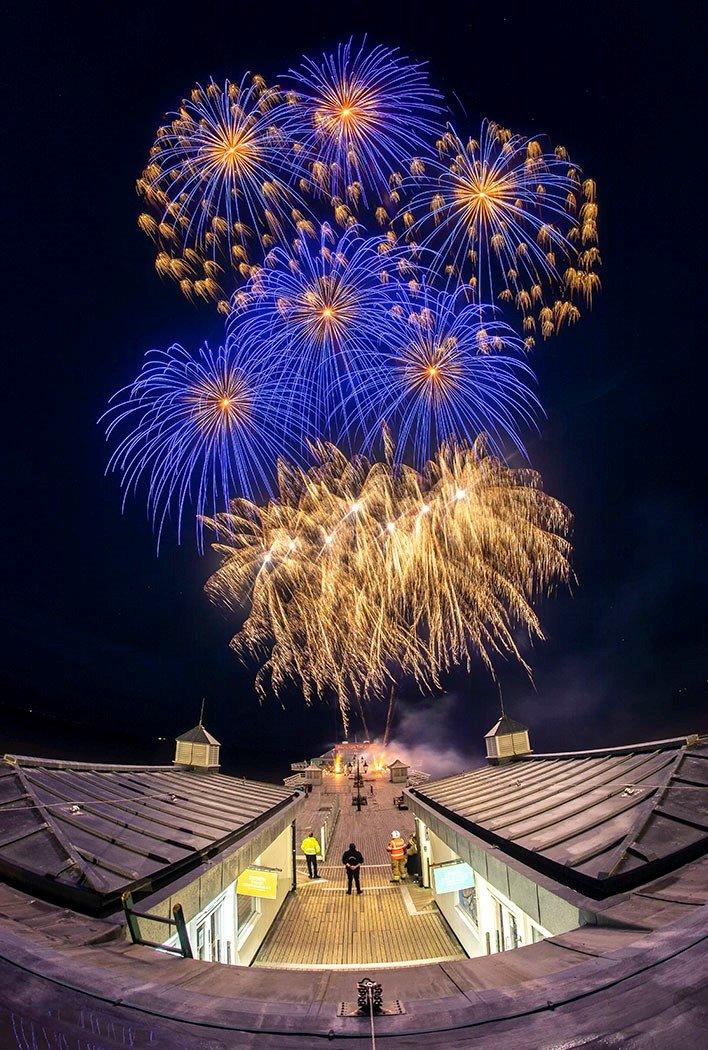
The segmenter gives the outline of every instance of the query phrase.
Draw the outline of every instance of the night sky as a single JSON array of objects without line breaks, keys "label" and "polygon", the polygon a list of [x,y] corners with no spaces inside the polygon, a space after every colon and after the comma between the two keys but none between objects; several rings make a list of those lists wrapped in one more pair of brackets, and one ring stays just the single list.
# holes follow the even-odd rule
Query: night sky
[{"label": "night sky", "polygon": [[[199,79],[237,77],[247,68],[273,78],[298,59],[359,32],[430,62],[432,82],[465,107],[473,126],[484,115],[524,133],[546,132],[598,180],[604,288],[591,316],[533,352],[547,419],[527,448],[548,489],[573,510],[577,586],[542,603],[541,613],[548,640],[533,647],[534,684],[511,663],[498,667],[506,709],[529,726],[536,751],[627,743],[706,729],[704,494],[705,387],[699,376],[705,351],[705,169],[701,165],[703,126],[698,87],[703,64],[698,5],[542,4],[218,4],[206,2],[182,8],[177,4],[15,4],[3,101],[5,194],[4,311],[5,525],[0,706],[0,749],[86,758],[170,758],[171,738],[197,721],[200,699],[206,696],[206,724],[223,741],[226,765],[269,773],[285,760],[318,752],[337,737],[336,716],[326,708],[306,709],[296,695],[260,706],[252,690],[253,669],[243,668],[228,649],[231,626],[201,593],[215,558],[167,542],[158,559],[143,504],[133,501],[121,516],[118,479],[104,476],[106,448],[97,420],[112,392],[133,378],[147,348],[220,342],[223,322],[211,308],[192,306],[154,271],[152,246],[135,225],[140,208],[134,187],[159,121]],[[397,736],[473,759],[498,711],[497,687],[480,671],[452,676],[444,699],[402,698]]]}]

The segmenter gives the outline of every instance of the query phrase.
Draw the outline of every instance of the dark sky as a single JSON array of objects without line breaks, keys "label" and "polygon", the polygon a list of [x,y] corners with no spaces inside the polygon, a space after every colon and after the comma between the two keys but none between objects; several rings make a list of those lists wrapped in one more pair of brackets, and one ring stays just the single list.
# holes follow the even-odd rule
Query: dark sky
[{"label": "dark sky", "polygon": [[[548,638],[533,651],[534,686],[511,664],[499,669],[507,709],[529,724],[537,751],[616,744],[706,729],[704,482],[705,389],[699,377],[705,352],[705,170],[701,165],[703,116],[698,103],[703,60],[698,5],[592,4],[242,4],[204,2],[181,9],[179,4],[14,4],[2,108],[6,187],[4,384],[5,526],[0,703],[0,747],[52,749],[98,758],[120,739],[124,760],[195,723],[201,696],[207,696],[207,724],[234,753],[284,749],[295,758],[320,750],[337,732],[332,711],[306,710],[297,699],[258,706],[251,677],[228,651],[229,626],[201,593],[214,559],[167,543],[158,560],[143,506],[134,502],[121,517],[117,479],[104,477],[105,445],[96,421],[111,393],[134,377],[146,348],[220,340],[221,322],[209,309],[192,307],[154,273],[151,245],[135,227],[140,207],[133,187],[161,117],[201,78],[239,77],[248,68],[272,78],[297,59],[356,32],[430,60],[432,79],[447,94],[456,93],[474,122],[486,115],[525,133],[545,131],[565,145],[599,184],[604,289],[593,314],[533,355],[548,419],[527,447],[548,488],[574,510],[577,587],[543,603],[542,615]],[[452,678],[450,695],[439,705],[411,697],[401,704],[401,733],[472,756],[497,713],[496,689],[482,672]]]}]

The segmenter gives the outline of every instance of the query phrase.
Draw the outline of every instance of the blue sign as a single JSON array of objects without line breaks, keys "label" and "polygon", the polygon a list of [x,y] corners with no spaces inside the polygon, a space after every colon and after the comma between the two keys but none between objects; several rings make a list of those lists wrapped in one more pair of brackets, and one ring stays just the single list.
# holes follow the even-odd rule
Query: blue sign
[{"label": "blue sign", "polygon": [[436,894],[442,894],[456,891],[474,886],[475,881],[473,869],[467,863],[460,861],[433,867],[434,886]]}]

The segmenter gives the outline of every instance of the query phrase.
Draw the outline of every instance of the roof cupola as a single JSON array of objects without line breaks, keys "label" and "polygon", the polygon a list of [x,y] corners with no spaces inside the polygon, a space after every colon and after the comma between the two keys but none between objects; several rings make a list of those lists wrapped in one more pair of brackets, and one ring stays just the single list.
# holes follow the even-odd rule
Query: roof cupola
[{"label": "roof cupola", "polygon": [[219,762],[220,742],[213,737],[203,726],[204,701],[202,706],[198,725],[176,738],[176,749],[173,764],[198,772],[217,772],[219,768]]},{"label": "roof cupola", "polygon": [[488,763],[496,765],[511,761],[517,756],[528,754],[532,751],[530,746],[528,728],[503,713],[501,717],[485,736],[485,740]]}]

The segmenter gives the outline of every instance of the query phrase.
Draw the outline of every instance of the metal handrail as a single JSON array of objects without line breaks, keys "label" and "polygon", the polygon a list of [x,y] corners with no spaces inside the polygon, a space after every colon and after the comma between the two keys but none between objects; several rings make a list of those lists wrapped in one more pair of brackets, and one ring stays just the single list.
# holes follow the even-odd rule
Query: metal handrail
[{"label": "metal handrail", "polygon": [[[173,919],[136,910],[134,906],[132,894],[127,891],[122,894],[121,899],[126,920],[132,943],[147,946],[178,955],[184,958],[193,958],[191,946],[182,907],[179,903],[172,907]],[[160,943],[144,939],[141,934],[138,921],[141,918],[150,921],[176,927],[180,946],[170,946]]]}]

